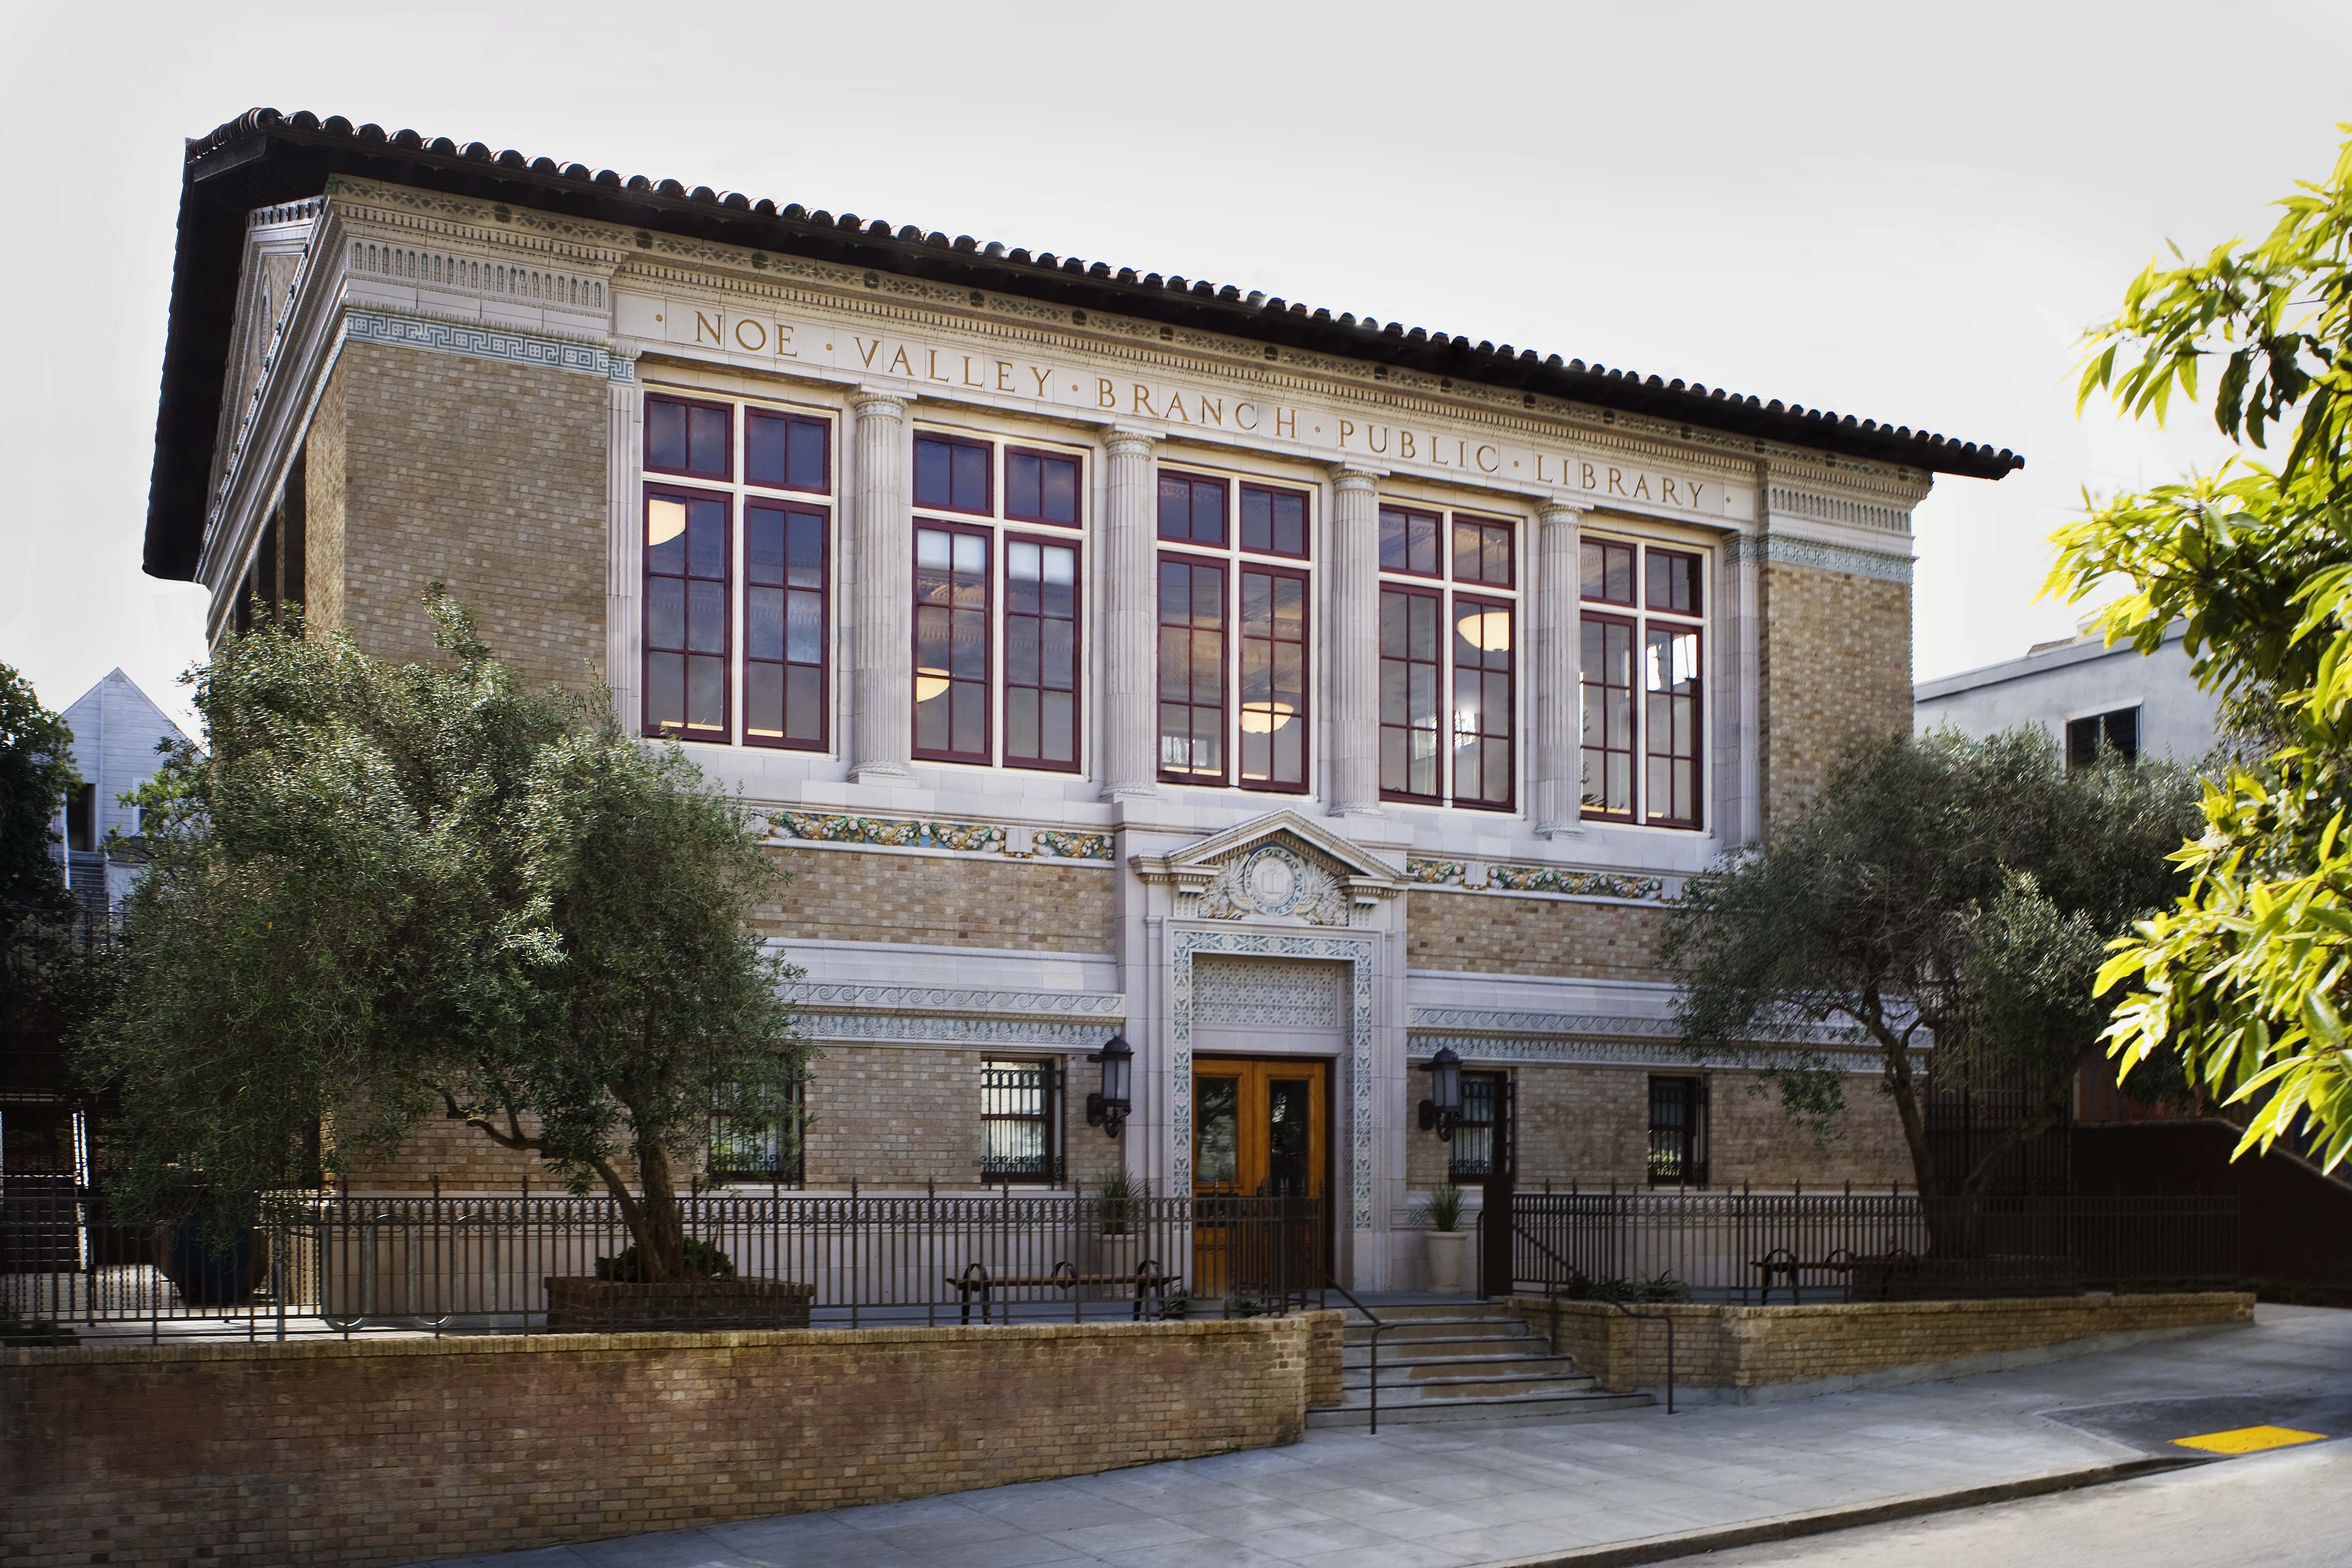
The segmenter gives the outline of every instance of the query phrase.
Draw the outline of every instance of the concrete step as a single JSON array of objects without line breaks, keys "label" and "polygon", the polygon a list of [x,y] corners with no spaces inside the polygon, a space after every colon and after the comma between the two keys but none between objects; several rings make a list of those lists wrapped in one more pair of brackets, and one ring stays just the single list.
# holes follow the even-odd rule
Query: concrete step
[{"label": "concrete step", "polygon": [[[1408,1341],[1441,1339],[1513,1337],[1529,1332],[1523,1321],[1508,1317],[1475,1317],[1457,1314],[1389,1321],[1377,1335],[1383,1346]],[[1375,1333],[1375,1325],[1359,1321],[1344,1325],[1345,1342],[1370,1344]]]},{"label": "concrete step", "polygon": [[[1572,1358],[1546,1355],[1538,1349],[1534,1353],[1461,1355],[1414,1359],[1395,1364],[1383,1358],[1380,1370],[1384,1384],[1395,1377],[1420,1382],[1451,1377],[1499,1375],[1530,1373],[1554,1374],[1575,1369]],[[1369,1380],[1370,1363],[1343,1363],[1344,1374]]]},{"label": "concrete step", "polygon": [[[1378,1412],[1381,1424],[1485,1424],[1583,1419],[1655,1405],[1654,1397],[1646,1394],[1609,1394],[1599,1391],[1570,1394],[1527,1394],[1437,1400],[1392,1401],[1384,1384]],[[1311,1428],[1365,1427],[1370,1420],[1370,1402],[1360,1394],[1352,1394],[1348,1404],[1307,1412],[1307,1424]]]}]

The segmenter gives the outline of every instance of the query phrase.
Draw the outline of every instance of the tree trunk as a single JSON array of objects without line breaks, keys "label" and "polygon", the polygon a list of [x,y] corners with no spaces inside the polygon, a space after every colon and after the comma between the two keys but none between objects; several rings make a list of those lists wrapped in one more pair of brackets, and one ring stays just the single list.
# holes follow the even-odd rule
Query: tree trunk
[{"label": "tree trunk", "polygon": [[657,1139],[639,1136],[635,1146],[643,1196],[629,1224],[637,1247],[642,1279],[648,1282],[663,1282],[686,1279],[682,1206],[676,1190],[668,1152]]}]

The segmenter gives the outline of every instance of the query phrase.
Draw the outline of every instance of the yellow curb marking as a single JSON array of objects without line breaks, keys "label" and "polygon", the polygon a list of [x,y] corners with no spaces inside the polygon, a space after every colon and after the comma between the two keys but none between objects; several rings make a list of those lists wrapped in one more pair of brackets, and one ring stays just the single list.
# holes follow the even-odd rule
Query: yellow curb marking
[{"label": "yellow curb marking", "polygon": [[2243,1454],[2325,1439],[2326,1435],[2274,1426],[2263,1425],[2172,1440],[2176,1445],[2223,1454]]}]

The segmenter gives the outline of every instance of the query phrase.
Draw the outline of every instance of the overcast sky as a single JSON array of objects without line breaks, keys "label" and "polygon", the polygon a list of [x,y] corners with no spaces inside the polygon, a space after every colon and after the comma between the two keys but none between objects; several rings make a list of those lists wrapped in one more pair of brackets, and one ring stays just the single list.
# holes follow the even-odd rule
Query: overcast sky
[{"label": "overcast sky", "polygon": [[139,567],[183,142],[258,103],[450,137],[1173,274],[2014,447],[2030,466],[1999,483],[1945,479],[1919,511],[1915,673],[1923,679],[2001,659],[2070,629],[2080,611],[2036,599],[2051,531],[2092,488],[2129,486],[2215,459],[2210,426],[2158,432],[2072,413],[2075,340],[2168,236],[2192,248],[2269,227],[2268,201],[2326,170],[2352,101],[2352,7],[2338,0],[1873,4],[1220,5],[813,4],[115,5],[0,6],[0,107],[15,190],[1,255],[16,350],[0,427],[16,493],[0,518],[0,654],[61,707],[117,663],[175,713],[187,710],[174,677],[201,655],[201,589],[147,579]]}]

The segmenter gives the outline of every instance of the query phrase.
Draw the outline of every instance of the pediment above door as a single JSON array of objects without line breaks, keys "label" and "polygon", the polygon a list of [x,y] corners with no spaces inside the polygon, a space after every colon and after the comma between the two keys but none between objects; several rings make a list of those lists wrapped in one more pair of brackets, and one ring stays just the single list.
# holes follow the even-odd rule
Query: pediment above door
[{"label": "pediment above door", "polygon": [[1393,871],[1354,844],[1295,812],[1285,810],[1245,823],[1167,855],[1132,857],[1131,864],[1145,882],[1170,885],[1176,893],[1179,918],[1338,926],[1362,924],[1372,909],[1402,890],[1403,882]]}]

